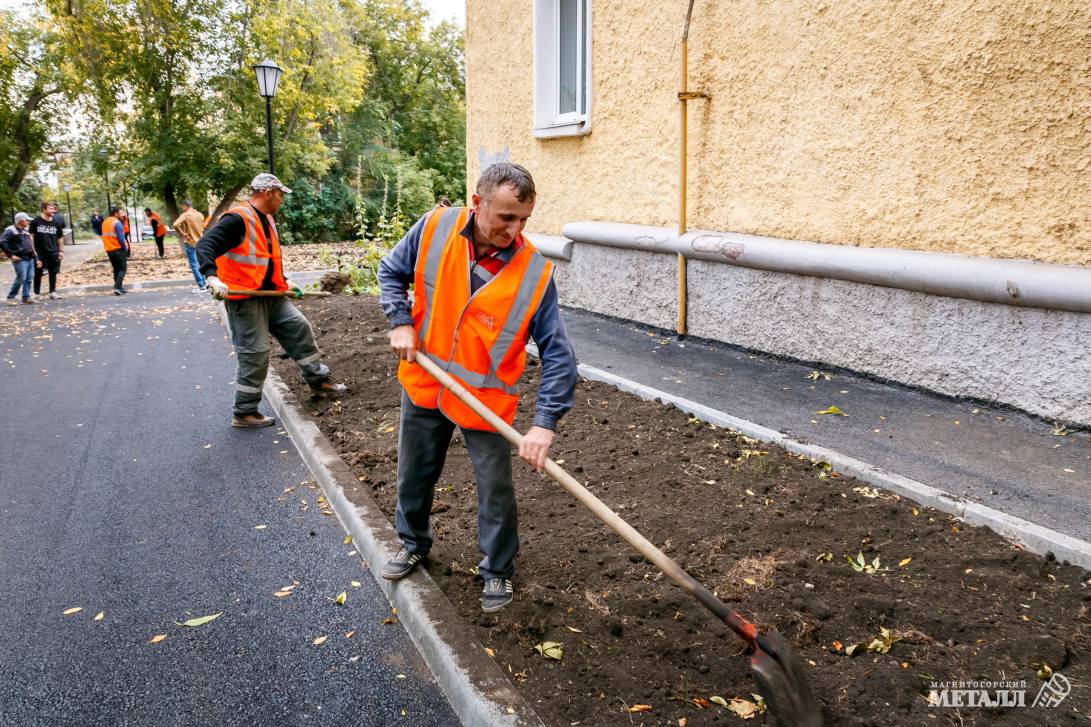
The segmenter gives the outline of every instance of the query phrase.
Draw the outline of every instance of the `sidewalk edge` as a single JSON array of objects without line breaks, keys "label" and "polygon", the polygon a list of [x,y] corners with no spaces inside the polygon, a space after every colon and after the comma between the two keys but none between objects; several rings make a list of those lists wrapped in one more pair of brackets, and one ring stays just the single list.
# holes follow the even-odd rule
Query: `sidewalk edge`
[{"label": "sidewalk edge", "polygon": [[[398,619],[407,631],[463,725],[467,727],[486,727],[498,725],[542,727],[543,723],[472,634],[446,597],[427,573],[422,569],[403,581],[392,582],[378,577],[374,579],[397,610]],[[386,517],[365,491],[366,504],[358,506],[349,501],[345,493],[347,487],[358,493],[363,489],[317,425],[306,418],[295,396],[271,367],[264,388],[265,395],[348,532],[370,571],[376,575],[386,560],[396,554],[400,543]]]},{"label": "sidewalk edge", "polygon": [[[822,446],[805,443],[755,423],[585,364],[579,364],[578,373],[585,378],[606,383],[646,400],[668,403],[685,412],[715,425],[731,429],[758,440],[775,444],[789,451],[830,463],[836,471],[908,498],[918,503],[953,515],[973,525],[983,525],[1004,537],[1039,555],[1051,552],[1058,559],[1091,570],[1091,543],[1061,533],[981,504],[969,501],[934,487],[891,472]],[[536,349],[528,345],[528,352],[537,355]]]}]

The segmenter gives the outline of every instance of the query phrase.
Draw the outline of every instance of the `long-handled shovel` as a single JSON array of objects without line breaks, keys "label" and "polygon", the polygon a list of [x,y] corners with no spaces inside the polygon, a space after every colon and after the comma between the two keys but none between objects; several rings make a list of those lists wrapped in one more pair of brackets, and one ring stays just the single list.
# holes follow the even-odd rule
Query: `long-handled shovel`
[{"label": "long-handled shovel", "polygon": [[[759,689],[771,712],[783,727],[821,727],[823,719],[820,707],[814,698],[798,661],[779,632],[760,634],[756,627],[718,599],[707,589],[633,528],[551,459],[547,459],[544,469],[549,476],[573,495],[595,515],[676,583],[730,627],[752,650],[750,661]],[[418,351],[415,362],[493,427],[516,448],[521,444],[522,436],[422,353]]]},{"label": "long-handled shovel", "polygon": [[[292,291],[262,290],[233,289],[228,291],[228,295],[242,295],[260,297],[284,297],[295,298],[296,294]],[[333,293],[321,291],[313,291],[303,290],[303,297],[330,297]]]}]

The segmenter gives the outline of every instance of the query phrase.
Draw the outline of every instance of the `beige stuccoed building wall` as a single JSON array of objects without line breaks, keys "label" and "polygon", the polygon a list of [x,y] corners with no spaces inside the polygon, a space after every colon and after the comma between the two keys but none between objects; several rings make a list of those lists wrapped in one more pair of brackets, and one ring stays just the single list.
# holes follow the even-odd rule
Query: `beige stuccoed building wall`
[{"label": "beige stuccoed building wall", "polygon": [[[719,2],[696,0],[690,39],[690,89],[708,92],[710,100],[690,103],[690,227],[857,246],[902,248],[1091,266],[1091,6],[1080,0],[888,3],[848,0],[837,2]],[[678,106],[680,41],[686,1],[593,2],[592,42],[591,133],[580,137],[536,140],[532,134],[533,60],[532,3],[527,0],[467,0],[467,150],[471,184],[483,159],[506,151],[535,174],[541,193],[530,230],[558,235],[567,221],[595,220],[669,226],[677,223]]]}]

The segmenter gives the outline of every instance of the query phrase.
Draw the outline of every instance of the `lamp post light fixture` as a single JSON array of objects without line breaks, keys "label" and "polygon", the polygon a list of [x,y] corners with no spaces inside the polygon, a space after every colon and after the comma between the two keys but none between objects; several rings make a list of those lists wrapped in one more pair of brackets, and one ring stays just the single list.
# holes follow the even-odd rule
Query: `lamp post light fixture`
[{"label": "lamp post light fixture", "polygon": [[68,225],[72,232],[72,237],[71,244],[75,244],[76,240],[75,235],[75,223],[72,215],[72,211],[70,199],[70,194],[71,184],[67,183],[62,185],[66,195],[66,201],[68,213]]},{"label": "lamp post light fixture", "polygon": [[275,174],[271,113],[271,100],[275,96],[278,82],[282,71],[273,60],[266,59],[254,67],[259,89],[259,95],[265,99],[266,105],[266,133],[268,164],[268,170],[270,174]]}]

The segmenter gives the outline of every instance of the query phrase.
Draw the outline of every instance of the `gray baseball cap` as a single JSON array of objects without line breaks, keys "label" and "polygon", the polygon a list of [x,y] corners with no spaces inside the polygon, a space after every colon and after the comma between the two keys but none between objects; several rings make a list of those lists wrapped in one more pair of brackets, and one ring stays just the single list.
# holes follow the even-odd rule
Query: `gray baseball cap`
[{"label": "gray baseball cap", "polygon": [[262,191],[275,189],[279,189],[286,193],[291,193],[292,190],[286,186],[274,175],[270,173],[261,173],[256,176],[250,184],[251,191]]},{"label": "gray baseball cap", "polygon": [[32,217],[28,214],[24,212],[18,212],[15,216],[15,222],[26,221],[28,222],[32,220]]}]

